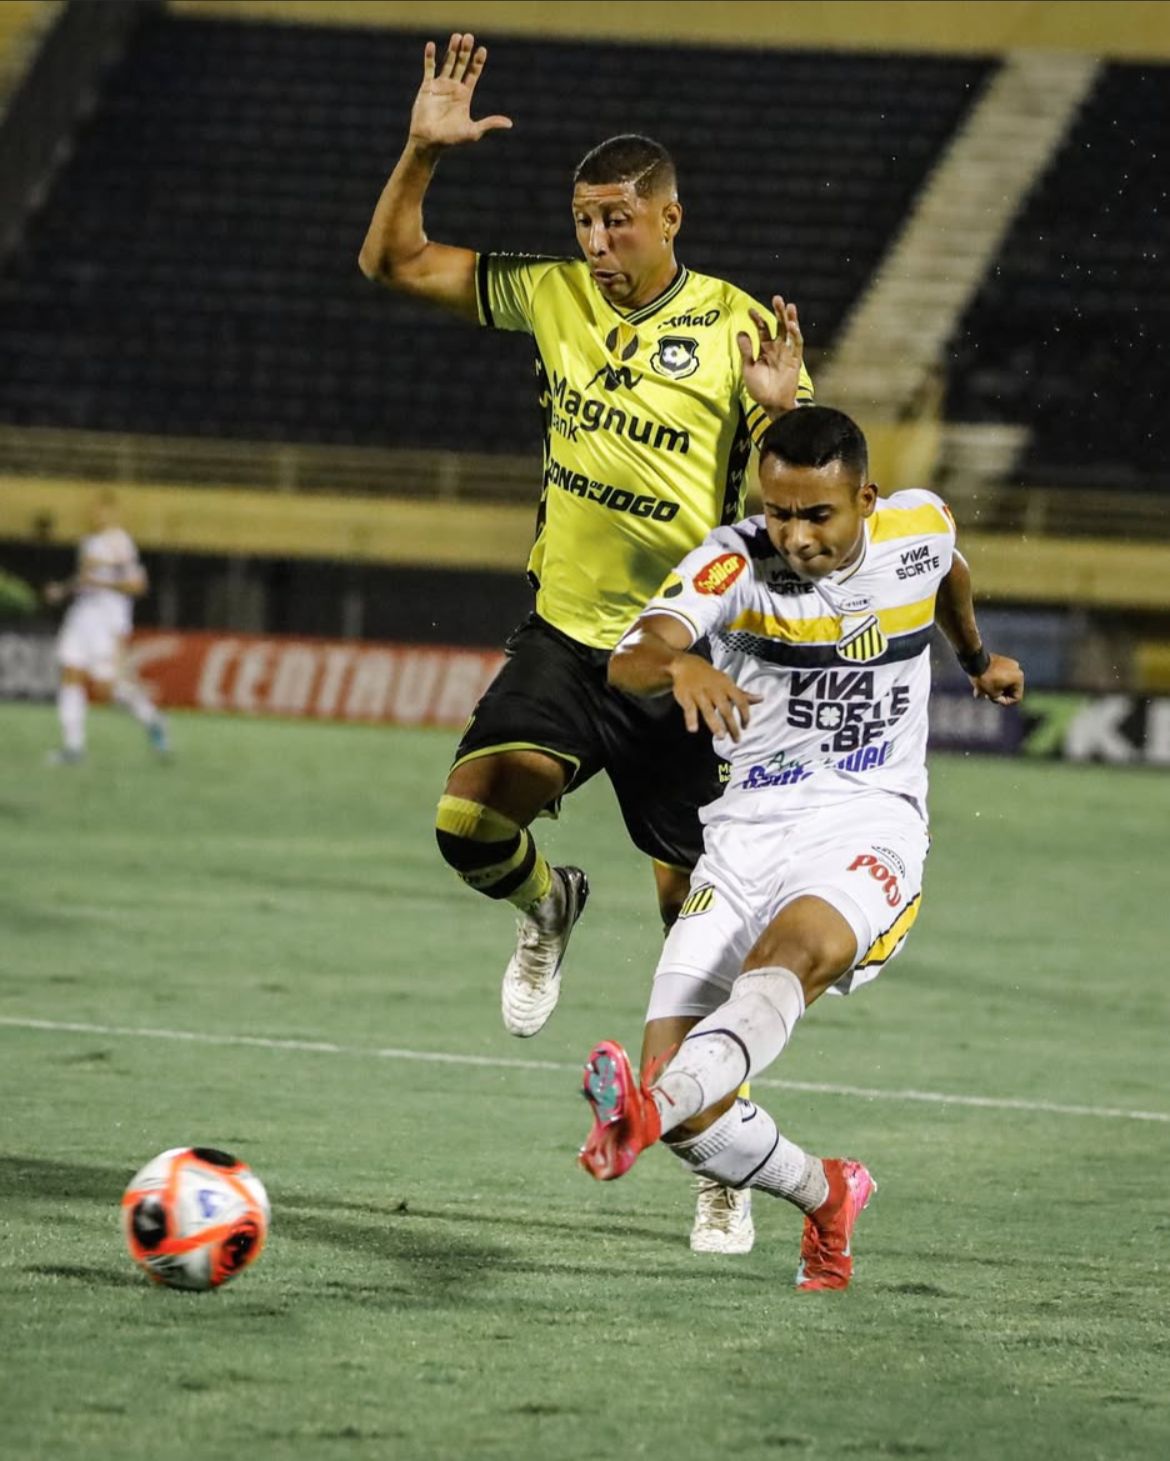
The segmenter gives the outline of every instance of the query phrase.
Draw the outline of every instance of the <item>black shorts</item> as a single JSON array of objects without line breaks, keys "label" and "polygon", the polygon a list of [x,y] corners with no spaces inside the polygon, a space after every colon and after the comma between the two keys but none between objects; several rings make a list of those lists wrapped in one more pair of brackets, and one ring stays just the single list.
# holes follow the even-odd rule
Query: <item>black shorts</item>
[{"label": "black shorts", "polygon": [[532,613],[513,633],[505,645],[507,660],[477,706],[456,751],[455,764],[499,750],[541,749],[569,764],[572,772],[566,790],[574,790],[604,769],[612,783],[631,839],[640,850],[666,865],[691,870],[702,852],[702,830],[697,810],[720,795],[723,764],[715,754],[708,731],[687,732],[680,707],[669,694],[651,699],[633,698],[611,688],[605,679],[609,652],[581,645]]}]

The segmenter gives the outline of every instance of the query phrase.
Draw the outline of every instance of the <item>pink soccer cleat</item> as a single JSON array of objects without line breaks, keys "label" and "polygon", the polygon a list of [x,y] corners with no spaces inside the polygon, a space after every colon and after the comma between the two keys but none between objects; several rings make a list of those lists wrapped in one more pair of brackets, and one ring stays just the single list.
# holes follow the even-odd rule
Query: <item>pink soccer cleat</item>
[{"label": "pink soccer cleat", "polygon": [[819,1209],[805,1218],[796,1283],[797,1291],[811,1291],[847,1288],[852,1276],[851,1234],[858,1218],[877,1189],[877,1184],[863,1164],[851,1160],[825,1159],[823,1164],[829,1185],[829,1196]]},{"label": "pink soccer cleat", "polygon": [[593,1109],[594,1125],[578,1156],[578,1163],[598,1181],[614,1180],[628,1171],[641,1151],[658,1140],[661,1126],[658,1110],[653,1100],[636,1079],[626,1052],[617,1042],[602,1041],[591,1052],[584,1069],[583,1094]]}]

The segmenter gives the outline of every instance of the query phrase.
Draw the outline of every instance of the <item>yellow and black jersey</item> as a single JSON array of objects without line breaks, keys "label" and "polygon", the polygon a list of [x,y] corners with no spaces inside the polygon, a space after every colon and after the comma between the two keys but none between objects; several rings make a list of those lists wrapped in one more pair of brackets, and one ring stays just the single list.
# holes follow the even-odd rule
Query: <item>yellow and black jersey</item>
[{"label": "yellow and black jersey", "polygon": [[[531,333],[536,345],[540,400],[545,422],[544,485],[536,539],[528,567],[538,585],[536,611],[562,632],[593,648],[612,648],[675,564],[715,527],[740,518],[749,453],[770,422],[745,389],[736,334],[743,329],[758,338],[748,312],[753,306],[768,319],[772,312],[729,283],[682,268],[661,296],[638,310],[619,312],[597,288],[584,261],[483,253],[476,262],[479,320],[489,327]],[[802,371],[799,400],[812,400],[812,382]]]}]

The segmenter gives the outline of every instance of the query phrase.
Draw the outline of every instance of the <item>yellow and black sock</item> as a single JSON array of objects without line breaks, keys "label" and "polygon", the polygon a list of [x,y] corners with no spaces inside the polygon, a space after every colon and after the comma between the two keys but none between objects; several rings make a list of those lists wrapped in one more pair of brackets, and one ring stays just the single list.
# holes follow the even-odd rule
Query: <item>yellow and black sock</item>
[{"label": "yellow and black sock", "polygon": [[436,819],[436,835],[441,855],[467,885],[493,899],[505,900],[528,912],[551,891],[553,872],[528,831],[507,817],[479,803],[445,794],[439,801]]}]

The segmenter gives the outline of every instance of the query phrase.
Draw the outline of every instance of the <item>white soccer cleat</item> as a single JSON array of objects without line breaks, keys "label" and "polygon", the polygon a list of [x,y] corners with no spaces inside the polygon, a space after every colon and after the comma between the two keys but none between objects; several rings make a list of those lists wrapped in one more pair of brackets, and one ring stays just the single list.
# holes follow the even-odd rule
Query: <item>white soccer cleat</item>
[{"label": "white soccer cleat", "polygon": [[572,931],[583,911],[590,891],[585,872],[575,867],[557,867],[552,870],[557,884],[548,898],[549,909],[519,918],[516,950],[509,962],[502,982],[501,1005],[504,1026],[511,1035],[524,1038],[536,1035],[551,1016],[559,999],[561,967]]},{"label": "white soccer cleat", "polygon": [[692,1252],[731,1255],[750,1254],[754,1243],[755,1233],[751,1212],[751,1193],[749,1189],[739,1190],[728,1188],[711,1178],[699,1177],[695,1219],[689,1239]]}]

